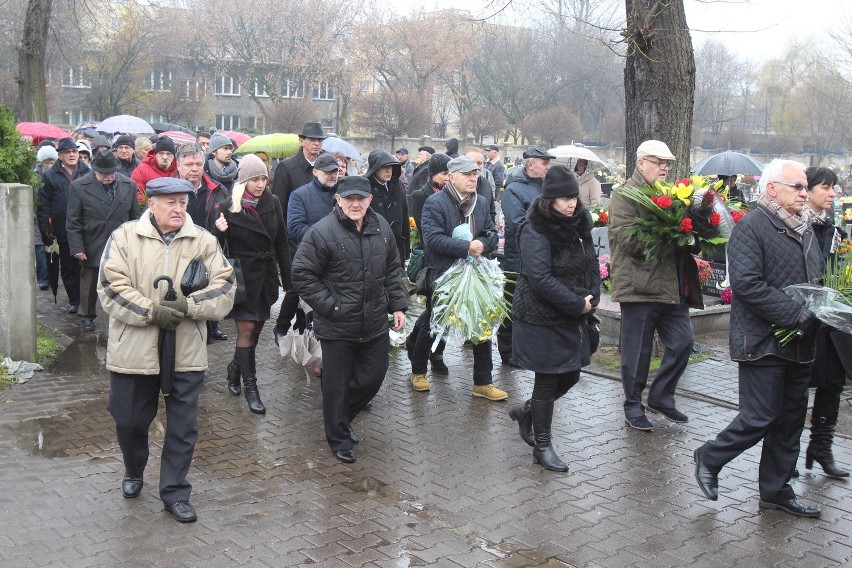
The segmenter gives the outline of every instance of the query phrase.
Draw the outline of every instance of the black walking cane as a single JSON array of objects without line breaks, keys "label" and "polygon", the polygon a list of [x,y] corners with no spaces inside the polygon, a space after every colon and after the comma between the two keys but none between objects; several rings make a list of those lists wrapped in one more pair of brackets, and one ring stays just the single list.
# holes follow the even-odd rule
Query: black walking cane
[{"label": "black walking cane", "polygon": [[[174,330],[161,330],[158,343],[160,366],[161,390],[166,397],[172,392],[174,379],[176,359],[176,336]],[[164,299],[168,301],[173,301],[177,299],[177,295],[173,285],[173,280],[168,276],[162,275],[155,278],[153,284],[156,290],[160,281],[166,281],[169,286]]]}]

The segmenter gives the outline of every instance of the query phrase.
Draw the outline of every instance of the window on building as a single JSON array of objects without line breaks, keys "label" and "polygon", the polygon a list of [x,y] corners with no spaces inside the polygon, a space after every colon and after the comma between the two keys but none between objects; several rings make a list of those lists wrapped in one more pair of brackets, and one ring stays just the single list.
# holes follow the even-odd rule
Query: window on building
[{"label": "window on building", "polygon": [[256,116],[250,116],[246,118],[246,128],[251,129],[256,129],[258,121]]},{"label": "window on building", "polygon": [[268,92],[266,83],[264,81],[254,80],[254,96],[259,97],[268,97],[270,96]]},{"label": "window on building", "polygon": [[90,88],[91,86],[87,74],[82,66],[73,66],[66,68],[63,77],[63,81],[62,85],[65,87],[80,88]]},{"label": "window on building", "polygon": [[90,121],[94,120],[93,116],[91,112],[76,109],[74,110],[65,111],[64,115],[65,115],[66,124],[77,125],[83,122]]},{"label": "window on building", "polygon": [[303,98],[305,95],[305,83],[303,80],[288,78],[284,78],[282,85],[282,97],[289,98]]},{"label": "window on building", "polygon": [[215,93],[218,95],[227,96],[240,96],[241,94],[239,79],[236,77],[227,75],[218,77],[216,84],[216,89]]},{"label": "window on building", "polygon": [[184,100],[197,101],[203,101],[206,90],[206,82],[203,80],[185,80],[183,88],[183,94]]},{"label": "window on building", "polygon": [[358,82],[358,90],[361,92],[370,92],[372,89],[372,82],[368,80],[363,80]]},{"label": "window on building", "polygon": [[239,115],[232,115],[216,114],[216,128],[219,130],[236,130],[241,128]]},{"label": "window on building", "polygon": [[313,91],[313,100],[334,100],[334,92],[332,87],[330,83],[326,81],[320,81],[315,84]]},{"label": "window on building", "polygon": [[148,116],[148,120],[149,124],[160,123],[166,123],[170,122],[167,116],[161,115],[157,115],[152,113]]},{"label": "window on building", "polygon": [[151,72],[148,88],[152,91],[165,92],[171,91],[171,80],[172,76],[171,71],[159,70],[155,70]]}]

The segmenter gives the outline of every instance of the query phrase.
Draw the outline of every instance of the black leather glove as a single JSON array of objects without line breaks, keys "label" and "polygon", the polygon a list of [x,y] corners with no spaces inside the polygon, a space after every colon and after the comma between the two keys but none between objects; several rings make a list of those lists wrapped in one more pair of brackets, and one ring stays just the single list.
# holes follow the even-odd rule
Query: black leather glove
[{"label": "black leather glove", "polygon": [[164,330],[172,330],[176,329],[184,317],[183,313],[175,309],[157,304],[154,304],[152,308],[151,317],[153,323]]},{"label": "black leather glove", "polygon": [[180,312],[184,315],[188,312],[188,305],[186,297],[182,295],[178,295],[177,300],[160,300],[159,303],[160,306],[167,307],[176,310]]},{"label": "black leather glove", "polygon": [[809,310],[803,307],[797,322],[797,326],[802,336],[807,337],[812,336],[816,331],[820,323],[816,316]]}]

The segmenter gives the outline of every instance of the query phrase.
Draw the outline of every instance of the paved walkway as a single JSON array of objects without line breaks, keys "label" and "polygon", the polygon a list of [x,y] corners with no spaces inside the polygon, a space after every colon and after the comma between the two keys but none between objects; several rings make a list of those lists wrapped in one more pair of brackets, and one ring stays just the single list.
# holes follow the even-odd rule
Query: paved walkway
[{"label": "paved walkway", "polygon": [[[265,417],[249,414],[244,399],[227,395],[224,368],[233,350],[233,340],[211,346],[211,369],[200,399],[200,438],[190,476],[199,522],[181,526],[165,514],[157,495],[162,413],[152,427],[153,450],[142,495],[136,500],[122,499],[119,487],[123,470],[106,401],[108,378],[103,366],[107,318],[97,318],[98,333],[80,336],[74,318],[41,293],[37,307],[42,321],[77,340],[41,375],[0,395],[0,524],[0,567],[222,566],[417,566],[760,567],[765,566],[812,567],[846,565],[852,558],[852,484],[805,471],[794,485],[799,495],[824,507],[821,520],[799,519],[780,512],[760,512],[757,502],[758,447],[747,452],[721,472],[719,502],[705,500],[693,480],[692,450],[726,425],[735,416],[736,373],[728,360],[709,360],[691,367],[681,384],[680,408],[691,417],[688,424],[676,425],[649,414],[658,429],[647,435],[624,427],[619,382],[587,373],[557,408],[553,426],[558,451],[572,468],[568,475],[549,472],[535,464],[506,412],[507,405],[470,397],[469,349],[448,348],[449,377],[434,377],[431,393],[412,393],[405,354],[396,356],[371,410],[358,417],[353,425],[361,437],[355,465],[339,464],[328,450],[322,431],[319,381],[307,383],[301,368],[278,357],[268,329],[259,350],[260,388],[269,410]],[[531,394],[532,373],[495,366],[496,383],[510,392],[510,404]],[[852,442],[838,438],[835,451],[841,465],[852,467]]]}]

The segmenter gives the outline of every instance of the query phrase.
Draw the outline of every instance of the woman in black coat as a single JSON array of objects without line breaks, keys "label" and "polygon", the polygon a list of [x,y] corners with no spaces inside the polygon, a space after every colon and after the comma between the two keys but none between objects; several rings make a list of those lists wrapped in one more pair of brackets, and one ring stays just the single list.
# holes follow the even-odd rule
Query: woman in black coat
[{"label": "woman in black coat", "polygon": [[[816,387],[811,419],[811,431],[810,442],[807,448],[805,467],[810,470],[815,460],[829,477],[842,478],[849,477],[849,472],[838,467],[834,460],[832,449],[833,438],[838,417],[840,400],[847,373],[852,371],[852,336],[823,326],[816,334],[816,357],[812,370],[811,387]],[[825,260],[834,257],[836,249],[846,234],[834,225],[830,210],[835,196],[833,188],[838,181],[836,174],[830,169],[822,167],[811,167],[806,170],[808,186],[808,201],[804,210],[808,216]]]},{"label": "woman in black coat", "polygon": [[535,460],[549,470],[565,472],[569,468],[554,451],[551,441],[551,424],[555,400],[563,396],[579,379],[580,369],[590,363],[591,353],[587,324],[589,318],[600,297],[600,272],[591,237],[592,220],[589,212],[578,199],[579,187],[574,174],[565,165],[556,165],[549,170],[544,179],[541,196],[533,201],[519,233],[518,240],[522,264],[514,295],[512,308],[513,336],[513,358],[524,368],[534,371],[535,375],[532,397],[523,404],[513,405],[509,412],[511,419],[518,421],[522,439],[534,448],[533,453]]},{"label": "woman in black coat", "polygon": [[290,288],[291,259],[281,205],[277,197],[267,190],[268,170],[260,158],[249,153],[240,161],[237,179],[230,198],[219,205],[215,226],[217,234],[224,237],[228,257],[240,259],[246,288],[246,300],[233,308],[228,317],[235,320],[238,336],[233,360],[228,366],[228,390],[237,397],[241,391],[241,376],[243,385],[242,389],[251,412],[263,415],[266,410],[259,395],[256,376],[255,349],[265,322],[270,316],[270,308],[278,299],[279,278],[284,291]]}]

